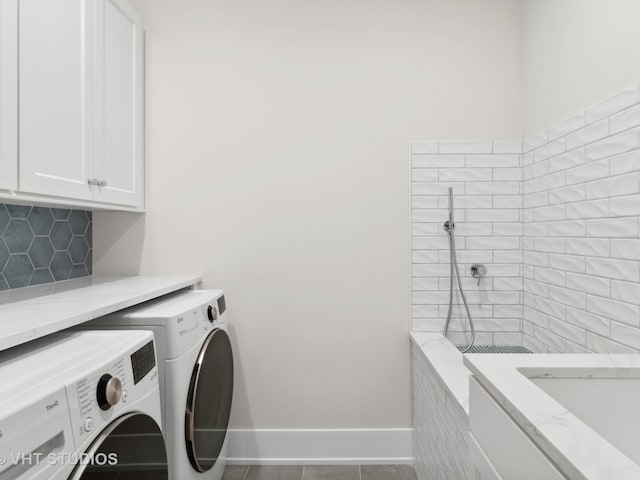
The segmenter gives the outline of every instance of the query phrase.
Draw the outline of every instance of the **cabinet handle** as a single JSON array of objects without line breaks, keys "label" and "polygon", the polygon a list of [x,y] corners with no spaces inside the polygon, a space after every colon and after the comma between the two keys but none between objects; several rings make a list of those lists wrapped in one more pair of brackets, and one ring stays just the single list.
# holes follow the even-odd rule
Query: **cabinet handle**
[{"label": "cabinet handle", "polygon": [[105,187],[107,186],[107,182],[106,180],[102,180],[99,182],[99,186],[101,187]]}]

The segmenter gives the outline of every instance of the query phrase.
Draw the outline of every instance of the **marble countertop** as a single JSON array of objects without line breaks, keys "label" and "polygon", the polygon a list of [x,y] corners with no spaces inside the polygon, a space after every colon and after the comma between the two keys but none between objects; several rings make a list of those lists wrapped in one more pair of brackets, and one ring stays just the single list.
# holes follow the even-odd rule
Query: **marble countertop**
[{"label": "marble countertop", "polygon": [[640,378],[640,356],[636,355],[556,354],[513,355],[467,354],[463,361],[478,380],[491,394],[494,398],[562,471],[570,480],[640,480],[640,467],[535,384],[529,378]]},{"label": "marble countertop", "polygon": [[196,286],[201,283],[201,277],[185,275],[150,275],[148,276],[96,276],[7,291],[0,293],[0,350],[4,350],[18,345],[85,322],[90,320],[158,297],[185,288]]}]

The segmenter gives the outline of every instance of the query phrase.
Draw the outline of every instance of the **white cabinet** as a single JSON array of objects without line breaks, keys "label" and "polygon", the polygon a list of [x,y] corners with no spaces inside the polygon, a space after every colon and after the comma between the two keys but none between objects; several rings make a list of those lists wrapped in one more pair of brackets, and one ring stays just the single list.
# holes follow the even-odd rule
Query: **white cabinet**
[{"label": "white cabinet", "polygon": [[87,182],[93,176],[94,144],[94,14],[92,1],[76,0],[51,1],[47,0],[20,0],[19,25],[19,168],[20,174],[19,191],[85,200],[93,200],[93,191]]},{"label": "white cabinet", "polygon": [[142,21],[138,13],[123,0],[98,0],[96,4],[96,91],[101,93],[96,97],[96,147],[94,177],[103,183],[98,190],[99,200],[103,202],[136,205],[143,205],[144,174],[143,109],[143,73],[144,45]]},{"label": "white cabinet", "polygon": [[[141,16],[124,0],[20,0],[15,28],[19,35],[17,52],[19,104],[18,121],[18,186],[4,185],[0,179],[0,188],[17,191],[17,195],[44,202],[50,201],[119,209],[142,209],[144,204],[144,163],[143,88],[144,42]],[[12,67],[2,64],[2,72],[9,72]],[[2,39],[11,28],[2,28]],[[9,4],[17,0],[2,0],[2,5]]]},{"label": "white cabinet", "polygon": [[17,151],[17,121],[18,117],[17,108],[17,71],[18,59],[17,55],[18,41],[18,27],[17,23],[18,7],[18,0],[0,0],[0,7],[0,189],[12,190],[17,188]]},{"label": "white cabinet", "polygon": [[469,433],[469,450],[468,454],[469,464],[469,480],[503,480],[485,454],[472,433]]},{"label": "white cabinet", "polygon": [[470,480],[541,480],[566,480],[566,478],[527,435],[520,428],[505,411],[472,375],[470,379],[470,412],[469,423],[470,433],[469,462]]}]

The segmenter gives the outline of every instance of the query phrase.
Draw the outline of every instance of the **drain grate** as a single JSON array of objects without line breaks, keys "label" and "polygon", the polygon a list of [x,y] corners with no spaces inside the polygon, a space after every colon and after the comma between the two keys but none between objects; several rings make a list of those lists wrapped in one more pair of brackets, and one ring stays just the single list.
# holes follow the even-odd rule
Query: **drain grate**
[{"label": "drain grate", "polygon": [[[526,348],[522,346],[503,346],[481,345],[473,345],[466,353],[485,353],[508,354],[528,354],[533,353]],[[458,350],[462,350],[465,346],[457,346]]]}]

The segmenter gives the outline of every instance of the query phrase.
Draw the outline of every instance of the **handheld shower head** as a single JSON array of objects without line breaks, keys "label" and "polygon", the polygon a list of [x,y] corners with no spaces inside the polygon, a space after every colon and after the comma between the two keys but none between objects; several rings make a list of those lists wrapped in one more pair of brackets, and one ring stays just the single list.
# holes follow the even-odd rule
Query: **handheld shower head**
[{"label": "handheld shower head", "polygon": [[448,193],[448,200],[449,220],[444,223],[444,229],[450,234],[454,228],[455,229],[454,215],[453,194],[453,188],[449,186]]}]

